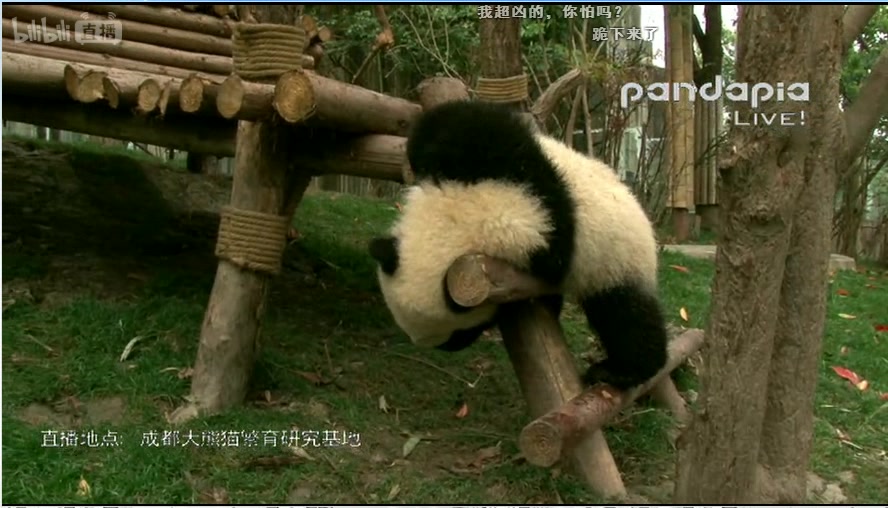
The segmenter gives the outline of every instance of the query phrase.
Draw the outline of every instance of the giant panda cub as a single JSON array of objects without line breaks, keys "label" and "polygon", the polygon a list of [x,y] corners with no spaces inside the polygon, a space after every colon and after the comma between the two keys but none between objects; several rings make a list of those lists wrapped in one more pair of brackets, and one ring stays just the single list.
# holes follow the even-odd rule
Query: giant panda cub
[{"label": "giant panda cub", "polygon": [[445,273],[455,259],[464,254],[479,253],[505,260],[562,290],[562,295],[539,299],[559,317],[565,295],[576,300],[606,351],[607,359],[591,367],[583,379],[588,383],[602,381],[623,390],[642,384],[660,370],[667,360],[667,331],[657,295],[657,247],[652,226],[638,201],[608,165],[571,149],[554,138],[535,132],[518,113],[497,104],[464,101],[447,103],[427,111],[416,122],[407,140],[407,155],[417,180],[405,194],[401,214],[387,236],[373,239],[368,248],[379,266],[378,277],[383,297],[396,323],[417,345],[455,351],[465,349],[496,323],[497,305],[464,308],[451,299],[445,287]]}]

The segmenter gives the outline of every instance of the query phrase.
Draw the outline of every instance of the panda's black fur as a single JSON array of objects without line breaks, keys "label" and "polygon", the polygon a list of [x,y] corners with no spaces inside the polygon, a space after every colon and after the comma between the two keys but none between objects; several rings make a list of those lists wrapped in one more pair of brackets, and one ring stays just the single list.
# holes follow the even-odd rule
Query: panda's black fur
[{"label": "panda's black fur", "polygon": [[[507,182],[521,187],[538,200],[549,219],[552,229],[545,234],[546,245],[529,253],[525,268],[533,275],[557,287],[571,275],[572,263],[577,249],[578,205],[568,183],[538,142],[540,137],[518,114],[504,106],[489,103],[464,101],[447,103],[424,113],[417,121],[408,137],[407,154],[418,185],[439,187],[448,182],[473,186],[485,181]],[[585,377],[586,382],[604,381],[620,389],[627,389],[646,381],[663,367],[667,360],[667,334],[664,317],[655,291],[631,278],[589,294],[578,295],[578,303],[583,309],[591,328],[595,330],[607,354],[607,360],[589,369]],[[372,240],[369,251],[379,264],[382,277],[394,277],[398,271],[402,255],[397,234]],[[485,330],[495,325],[495,316],[466,329],[455,330],[446,342],[435,347],[449,351],[459,351],[473,344]],[[563,295],[540,299],[558,317],[562,309]],[[443,295],[450,310],[456,315],[472,311],[451,300],[445,288]],[[622,184],[611,178],[601,178],[599,192]],[[585,213],[594,213],[595,205],[586,205]],[[614,222],[612,228],[631,227],[631,226]],[[620,256],[633,256],[631,249],[626,249]],[[651,235],[645,222],[645,230],[637,233]],[[615,205],[600,203],[602,207]]]}]

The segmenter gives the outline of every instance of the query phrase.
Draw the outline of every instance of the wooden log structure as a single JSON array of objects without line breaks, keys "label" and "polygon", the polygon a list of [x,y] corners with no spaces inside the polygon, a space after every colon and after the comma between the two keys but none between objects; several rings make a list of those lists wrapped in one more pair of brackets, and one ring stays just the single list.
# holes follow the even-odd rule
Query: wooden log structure
[{"label": "wooden log structure", "polygon": [[209,122],[202,118],[190,115],[169,116],[164,119],[132,114],[126,111],[113,109],[104,104],[84,104],[66,100],[43,99],[38,107],[34,107],[33,96],[13,94],[6,90],[7,76],[4,71],[3,119],[31,124],[39,126],[140,143],[144,143],[191,152],[224,156],[234,156],[235,122]]},{"label": "wooden log structure", "polygon": [[[149,64],[219,75],[229,75],[233,70],[232,57],[183,50],[159,45],[127,40],[123,40],[116,44],[81,44],[73,40],[57,40],[50,45],[55,49],[68,49],[80,53],[94,54],[100,58],[114,57]],[[2,34],[4,38],[14,41],[15,28],[12,19],[6,17],[6,12],[10,7],[21,8],[35,8],[47,6],[28,4],[12,6],[5,3],[3,7],[4,16],[2,20]],[[307,69],[314,67],[314,60],[311,56],[303,54],[300,58],[302,67]],[[45,45],[41,43],[22,41],[11,44],[9,46],[28,45]],[[8,48],[5,42],[3,51],[21,52],[14,47]],[[17,30],[22,31],[25,23],[19,17]],[[80,56],[78,61],[83,61],[90,57]]]},{"label": "wooden log structure", "polygon": [[[694,329],[686,331],[672,340],[669,346],[669,360],[666,366],[645,384],[625,393],[618,392],[605,385],[597,385],[586,390],[561,406],[529,423],[522,431],[519,440],[519,446],[524,457],[532,464],[540,466],[550,466],[556,463],[562,455],[583,433],[600,428],[608,421],[638,398],[658,386],[674,389],[674,385],[669,378],[670,372],[684,362],[688,356],[700,348],[703,342],[703,330]],[[683,420],[682,406],[679,406],[677,418]]]},{"label": "wooden log structure", "polygon": [[[202,414],[213,414],[244,402],[258,351],[268,285],[279,271],[288,226],[296,207],[309,183],[311,174],[306,168],[292,165],[295,156],[310,145],[294,135],[295,127],[271,117],[256,121],[239,121],[230,207],[223,211],[216,248],[218,267],[202,325],[188,402],[174,411],[170,418],[173,423],[182,423]],[[291,12],[278,22],[292,24],[298,21]],[[269,7],[255,6],[257,17]]]},{"label": "wooden log structure", "polygon": [[[56,60],[4,52],[2,56],[4,97],[4,118],[60,129],[225,157],[234,156],[235,124],[232,120],[175,113],[166,123],[158,119],[150,120],[129,114],[124,108],[116,110],[97,104],[78,104],[64,99],[70,92],[65,77],[65,68],[76,69],[78,76],[90,71],[108,73],[105,77],[117,75],[165,78],[147,73],[119,74],[120,70],[88,65],[70,64]],[[311,142],[311,147],[294,156],[300,166],[312,169],[314,174],[341,174],[403,182],[405,171],[409,173],[405,156],[405,138],[391,135],[327,135],[325,131],[314,130],[318,139]],[[27,99],[36,96],[43,98],[40,108],[32,108]],[[130,94],[134,93],[131,86],[138,81],[131,81],[121,89]]]},{"label": "wooden log structure", "polygon": [[421,112],[421,107],[412,102],[321,76],[315,73],[306,71],[300,75],[294,71],[281,77],[276,84],[246,82],[236,76],[229,76],[222,85],[210,85],[204,90],[216,97],[217,108],[223,117],[244,120],[256,120],[269,117],[276,110],[286,121],[293,122],[304,120],[347,132],[370,132],[382,134],[405,135],[414,118]]},{"label": "wooden log structure", "polygon": [[[294,121],[307,118],[308,124],[346,132],[403,135],[421,110],[421,106],[406,100],[392,97],[314,74],[310,72],[292,71],[280,77],[276,85],[245,82],[235,77],[228,78],[192,72],[176,73],[176,77],[164,74],[116,68],[104,69],[97,66],[84,65],[80,67],[102,74],[107,80],[100,78],[73,88],[91,88],[95,91],[89,94],[73,93],[72,98],[92,102],[102,97],[109,98],[113,105],[120,100],[116,97],[133,97],[133,90],[151,78],[161,87],[167,83],[173,88],[180,109],[185,112],[212,113],[212,98],[216,97],[216,108],[231,112],[229,104],[237,103],[240,111],[248,112],[247,119],[269,118],[276,110],[283,117]],[[40,81],[50,82],[54,71],[63,80],[65,63],[59,60],[34,56],[23,58],[20,54],[3,52],[4,62],[12,62],[19,73],[40,74]],[[184,95],[179,93],[181,82],[179,75],[195,85]],[[221,115],[225,118],[245,119],[240,115]]]},{"label": "wooden log structure", "polygon": [[[567,454],[577,461],[581,457],[586,467],[599,466],[597,483],[619,480],[620,476],[606,443],[599,442],[603,437],[600,427],[639,397],[649,392],[672,409],[679,420],[686,419],[685,407],[668,374],[703,344],[702,330],[688,330],[671,341],[669,363],[658,374],[642,386],[625,393],[601,384],[583,390],[558,322],[545,308],[532,302],[533,298],[556,293],[555,289],[501,260],[478,254],[467,254],[457,259],[446,273],[446,287],[454,301],[465,306],[476,306],[486,302],[502,305],[503,313],[499,321],[500,330],[531,412],[539,416],[525,427],[520,436],[519,445],[524,456],[532,465],[551,466]],[[592,483],[598,490],[602,486]]]},{"label": "wooden log structure", "polygon": [[[101,6],[106,10],[89,18],[97,21],[109,19],[108,14],[113,12],[115,21],[120,23],[123,39],[168,48],[203,54],[232,57],[232,42],[230,37],[221,37],[183,29],[167,27],[130,20],[120,17],[106,6]],[[59,25],[63,20],[66,25],[73,27],[75,22],[84,20],[83,11],[59,6],[42,4],[4,4],[2,9],[3,17],[9,19],[18,18],[20,32],[22,24],[26,24],[33,20],[39,23],[44,17],[48,26]]]},{"label": "wooden log structure", "polygon": [[200,13],[186,12],[179,9],[161,6],[149,6],[129,4],[64,4],[74,10],[93,13],[105,16],[110,12],[114,13],[117,18],[131,20],[136,22],[192,32],[230,39],[232,32],[231,21],[214,16]]}]

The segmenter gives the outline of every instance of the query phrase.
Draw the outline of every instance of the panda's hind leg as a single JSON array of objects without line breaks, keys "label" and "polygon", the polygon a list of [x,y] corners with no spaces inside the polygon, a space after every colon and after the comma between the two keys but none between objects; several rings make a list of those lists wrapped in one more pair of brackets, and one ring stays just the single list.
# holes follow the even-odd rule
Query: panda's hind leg
[{"label": "panda's hind leg", "polygon": [[587,383],[604,382],[621,390],[626,390],[644,383],[664,367],[667,361],[668,334],[664,316],[657,296],[637,284],[625,284],[584,298],[580,301],[590,326],[597,334],[607,354],[607,359],[590,367],[583,379]]}]

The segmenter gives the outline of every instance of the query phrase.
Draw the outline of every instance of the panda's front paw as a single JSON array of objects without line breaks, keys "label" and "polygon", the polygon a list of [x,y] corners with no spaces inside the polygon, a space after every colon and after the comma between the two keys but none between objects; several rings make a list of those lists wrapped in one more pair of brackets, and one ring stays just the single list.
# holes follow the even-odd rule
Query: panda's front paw
[{"label": "panda's front paw", "polygon": [[629,374],[615,370],[606,360],[590,365],[583,377],[583,382],[588,386],[592,386],[599,383],[607,384],[621,391],[626,391],[639,385],[645,382],[647,379],[642,379],[635,375]]}]

